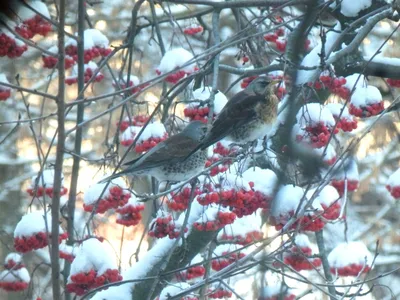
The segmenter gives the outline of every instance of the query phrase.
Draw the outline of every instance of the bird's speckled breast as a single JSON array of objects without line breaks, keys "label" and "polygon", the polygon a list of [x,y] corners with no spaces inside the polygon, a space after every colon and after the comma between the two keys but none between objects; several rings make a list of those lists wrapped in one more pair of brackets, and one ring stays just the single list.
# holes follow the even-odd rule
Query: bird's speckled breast
[{"label": "bird's speckled breast", "polygon": [[267,124],[262,121],[263,120],[257,119],[245,125],[238,128],[231,133],[229,137],[231,139],[235,142],[240,143],[252,141],[263,137],[269,133],[271,126],[270,124]]}]

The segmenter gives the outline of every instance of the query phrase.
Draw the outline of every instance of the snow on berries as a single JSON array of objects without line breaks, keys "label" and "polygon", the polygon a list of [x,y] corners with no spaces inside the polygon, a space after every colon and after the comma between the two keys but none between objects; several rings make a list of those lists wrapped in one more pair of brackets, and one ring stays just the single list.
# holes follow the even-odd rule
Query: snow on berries
[{"label": "snow on berries", "polygon": [[140,85],[140,81],[138,77],[134,75],[130,75],[129,78],[129,84],[128,81],[128,77],[126,74],[123,78],[118,81],[118,84],[114,83],[113,82],[113,86],[117,89],[126,89],[127,87],[131,87],[131,93],[134,94],[140,91],[144,88],[150,84],[144,84]]},{"label": "snow on berries", "polygon": [[322,215],[325,219],[330,220],[335,220],[339,218],[342,206],[341,198],[338,192],[334,187],[330,185],[326,185],[318,192],[318,188],[310,189],[307,193],[308,198],[315,197],[314,204],[320,204],[323,210],[323,214]]},{"label": "snow on berries", "polygon": [[[168,135],[165,128],[163,123],[155,122],[147,125],[141,134],[137,139],[135,147],[133,148],[136,153],[141,153],[149,150],[156,146],[159,143],[167,139]],[[123,133],[121,137],[121,145],[126,147],[130,146],[133,142],[136,136],[140,131],[143,127],[135,126],[129,126]]]},{"label": "snow on berries", "polygon": [[400,169],[399,169],[393,173],[393,175],[392,173],[388,179],[386,186],[387,189],[390,193],[395,199],[400,199]]},{"label": "snow on berries", "polygon": [[126,226],[134,226],[140,223],[140,222],[142,218],[141,212],[143,211],[145,207],[144,203],[141,203],[137,201],[136,196],[132,193],[128,203],[123,206],[116,209],[117,215],[116,223]]},{"label": "snow on berries", "polygon": [[341,129],[344,132],[349,132],[357,128],[357,119],[349,113],[348,107],[343,104],[339,103],[328,103],[325,107],[329,109],[337,123],[337,128]]},{"label": "snow on berries", "polygon": [[1,73],[0,74],[0,101],[5,101],[9,99],[10,99],[12,90],[11,88],[3,85],[1,85],[1,82],[5,83],[9,83],[5,74]]},{"label": "snow on berries", "polygon": [[246,256],[245,250],[243,249],[239,249],[242,248],[236,245],[230,244],[224,244],[226,245],[221,245],[217,246],[212,255],[213,258],[211,262],[211,268],[215,271],[219,271],[234,263],[240,259]]},{"label": "snow on berries", "polygon": [[188,51],[182,48],[176,48],[166,52],[162,58],[158,67],[156,70],[156,74],[160,75],[174,71],[174,72],[166,76],[164,80],[170,83],[175,84],[187,75],[192,73],[198,70],[197,66],[193,63],[186,65],[188,62],[193,60],[193,55]]},{"label": "snow on berries", "polygon": [[183,33],[187,35],[195,35],[199,33],[202,33],[204,29],[203,28],[201,25],[197,24],[192,24],[183,29]]},{"label": "snow on berries", "polygon": [[[206,86],[200,88],[193,91],[193,97],[186,106],[184,110],[184,114],[190,121],[199,120],[203,122],[203,123],[207,123],[208,116],[209,112],[209,107],[208,102],[211,96],[212,87]],[[228,101],[225,95],[218,90],[214,97],[214,101],[213,103],[214,107],[213,114],[213,120],[219,114]]]},{"label": "snow on berries", "polygon": [[28,271],[22,261],[22,257],[17,253],[9,253],[5,260],[4,266],[5,270],[0,273],[0,289],[2,289],[9,292],[13,292],[25,290],[28,288],[30,281],[30,276]]},{"label": "snow on berries", "polygon": [[[24,253],[46,247],[51,236],[51,216],[49,211],[44,217],[43,212],[37,211],[24,215],[18,223],[14,231],[14,247],[17,252]],[[60,227],[59,230],[59,238],[58,236],[59,243],[67,238],[68,235]]]},{"label": "snow on berries", "polygon": [[327,145],[329,141],[332,134],[338,132],[337,127],[334,131],[335,121],[331,112],[324,106],[317,103],[309,103],[300,108],[296,116],[297,124],[293,127],[292,134],[294,135],[297,142],[309,145],[313,148],[321,148]]},{"label": "snow on berries", "polygon": [[254,76],[252,76],[244,78],[241,83],[241,88],[243,89],[247,88],[248,85],[259,76],[256,75]]},{"label": "snow on berries", "polygon": [[[322,263],[320,258],[313,258],[310,256],[315,255],[314,247],[310,242],[307,236],[303,234],[297,234],[294,240],[294,244],[286,248],[283,254],[283,264],[292,267],[295,271],[309,270],[313,270],[320,267]],[[280,261],[274,264],[280,267]]]},{"label": "snow on berries", "polygon": [[338,245],[329,253],[328,258],[331,273],[337,276],[358,276],[363,273],[367,273],[371,270],[373,259],[372,255],[366,246],[361,242],[357,242],[341,243]]},{"label": "snow on berries", "polygon": [[[185,282],[180,282],[176,283],[172,283],[168,285],[161,291],[160,296],[155,300],[166,300],[170,299],[184,290],[190,288],[189,284]],[[199,299],[192,294],[189,294],[181,298],[178,299],[182,300],[197,300]]]},{"label": "snow on berries", "polygon": [[359,183],[359,176],[358,167],[356,161],[352,159],[352,160],[341,162],[340,161],[336,164],[340,166],[334,173],[331,180],[331,185],[338,191],[339,195],[343,195],[346,189],[349,192],[355,191],[358,187]]},{"label": "snow on berries", "polygon": [[119,128],[120,132],[124,132],[129,126],[132,126],[143,127],[149,119],[149,116],[145,115],[138,115],[134,116],[128,116],[122,121],[117,123],[117,125]]},{"label": "snow on berries", "polygon": [[258,300],[294,300],[296,299],[296,295],[289,289],[285,286],[281,285],[273,285],[275,286],[269,285],[271,286],[267,286],[262,289],[261,294]]},{"label": "snow on berries", "polygon": [[98,239],[92,238],[83,242],[74,260],[71,265],[70,275],[68,277],[66,288],[69,293],[73,293],[79,296],[85,294],[91,290],[102,286],[109,283],[117,282],[122,280],[122,276],[119,274],[116,263],[109,257],[102,244]]},{"label": "snow on berries", "polygon": [[[58,46],[56,45],[48,49],[49,52],[54,53],[54,56],[44,53],[42,55],[42,59],[44,68],[52,69],[56,67],[58,62]],[[75,63],[74,59],[70,56],[66,55],[64,61],[65,69],[68,69],[72,67]]]},{"label": "snow on berries", "polygon": [[84,202],[83,207],[86,212],[91,212],[94,210],[95,213],[104,213],[110,209],[115,209],[123,206],[127,204],[132,195],[122,178],[118,178],[112,180],[107,187],[107,183],[97,183],[91,186],[85,191],[84,196]]},{"label": "snow on berries", "polygon": [[[27,192],[30,196],[35,197],[42,197],[46,195],[51,198],[53,197],[54,170],[53,169],[49,169],[47,170],[43,170],[41,175],[32,177],[31,184],[31,185],[27,190]],[[68,190],[67,188],[63,186],[63,175],[62,178],[60,193],[61,196],[67,194]]]},{"label": "snow on berries", "polygon": [[22,41],[16,38],[13,33],[12,33],[6,28],[2,26],[0,26],[0,57],[4,57],[6,56],[11,59],[18,57],[20,57],[28,48],[26,44]]},{"label": "snow on berries", "polygon": [[[25,2],[28,5],[18,4],[16,5],[14,13],[18,16],[18,18],[21,22],[15,28],[15,30],[18,34],[27,39],[30,39],[37,34],[45,36],[51,31],[51,24],[44,18],[50,19],[50,15],[46,4],[40,1],[34,1],[30,0]],[[32,11],[31,7],[34,9]],[[39,13],[37,15],[36,11]],[[41,17],[44,16],[45,18]]]},{"label": "snow on berries", "polygon": [[77,250],[77,248],[73,246],[68,245],[65,243],[61,243],[59,246],[59,258],[64,259],[67,261],[72,262],[75,258]]},{"label": "snow on berries", "polygon": [[[359,117],[368,117],[376,115],[380,113],[384,110],[384,106],[381,93],[380,93],[379,89],[375,87],[368,84],[364,76],[360,76],[360,74],[354,74],[347,77],[346,78],[347,81],[346,86],[349,90],[355,89],[352,95],[351,95],[349,112],[353,115]],[[358,77],[360,79],[357,81]]]},{"label": "snow on berries", "polygon": [[[104,79],[104,75],[100,72],[98,71],[98,67],[96,63],[89,61],[88,63],[84,65],[84,83],[88,83],[91,79],[94,76],[93,82],[100,82]],[[76,65],[75,64],[72,70],[71,76],[66,77],[65,82],[66,84],[70,85],[74,84],[78,82],[78,66]]]},{"label": "snow on berries", "polygon": [[241,245],[247,245],[259,241],[263,239],[263,233],[260,229],[261,225],[260,218],[253,214],[248,216],[244,216],[235,220],[232,224],[225,226],[219,233],[217,237],[218,242],[223,243],[223,242],[230,243],[235,243]]},{"label": "snow on berries", "polygon": [[[109,41],[106,36],[102,34],[99,30],[95,29],[86,29],[84,32],[84,63],[87,64],[91,61],[99,57],[106,57],[111,53],[111,49],[107,47],[109,47]],[[78,56],[77,41],[71,38],[66,41],[65,46],[65,50],[66,54],[72,57],[76,61],[78,60]]]},{"label": "snow on berries", "polygon": [[291,218],[296,218],[295,222],[288,228],[293,229],[297,229],[301,231],[320,231],[325,225],[324,221],[318,216],[318,212],[322,210],[317,202],[313,203],[318,209],[309,209],[305,211],[304,215],[295,216],[295,212],[299,209],[299,207],[303,208],[306,204],[308,200],[304,195],[304,191],[301,187],[292,185],[284,185],[279,190],[276,195],[274,206],[269,219],[270,224],[275,226],[276,230],[280,230],[288,223]]},{"label": "snow on berries", "polygon": [[193,227],[200,231],[216,231],[221,228],[222,228],[226,225],[231,224],[235,221],[236,217],[235,213],[231,212],[226,208],[214,205],[209,205],[205,211],[197,221],[193,223]]},{"label": "snow on berries", "polygon": [[[171,214],[159,210],[156,218],[152,221],[150,225],[150,229],[148,233],[150,237],[157,238],[163,238],[167,236],[171,239],[175,239],[180,236],[182,224],[180,220],[175,220]],[[182,232],[187,232],[188,230],[186,227]]]}]

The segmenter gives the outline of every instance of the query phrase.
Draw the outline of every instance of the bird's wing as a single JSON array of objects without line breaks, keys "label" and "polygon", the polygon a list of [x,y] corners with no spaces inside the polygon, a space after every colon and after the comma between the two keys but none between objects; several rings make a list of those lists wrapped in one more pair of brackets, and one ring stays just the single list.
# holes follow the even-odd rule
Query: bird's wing
[{"label": "bird's wing", "polygon": [[137,159],[123,164],[128,166],[127,171],[129,170],[129,172],[153,168],[153,167],[157,167],[166,163],[176,163],[184,160],[187,156],[199,143],[191,138],[184,136],[180,134],[177,134],[162,142]]},{"label": "bird's wing", "polygon": [[201,148],[205,148],[218,141],[230,134],[231,132],[255,119],[257,115],[256,110],[256,105],[260,102],[262,95],[258,95],[247,91],[242,91],[232,97],[231,99],[223,109],[214,122],[210,131],[202,142]]}]

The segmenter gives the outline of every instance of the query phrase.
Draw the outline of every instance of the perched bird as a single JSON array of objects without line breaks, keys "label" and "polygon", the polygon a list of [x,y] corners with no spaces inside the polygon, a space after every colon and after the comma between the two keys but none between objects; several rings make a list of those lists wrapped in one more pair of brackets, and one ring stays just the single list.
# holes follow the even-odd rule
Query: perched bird
[{"label": "perched bird", "polygon": [[260,76],[249,84],[247,88],[233,96],[228,102],[214,121],[210,130],[205,137],[197,147],[193,149],[193,153],[200,149],[204,149],[215,143],[225,137],[227,137],[237,143],[243,143],[255,140],[267,135],[277,116],[277,106],[279,101],[278,97],[274,94],[275,84],[279,81],[273,80],[265,76]]},{"label": "perched bird", "polygon": [[161,181],[167,180],[170,181],[182,181],[194,176],[204,168],[206,159],[206,151],[202,150],[193,154],[190,158],[186,159],[189,154],[197,147],[202,139],[205,135],[207,130],[207,126],[198,120],[190,123],[179,133],[158,144],[153,148],[138,158],[123,164],[128,167],[124,170],[102,180],[101,182],[106,182],[111,180],[128,174],[139,175],[150,175]]}]

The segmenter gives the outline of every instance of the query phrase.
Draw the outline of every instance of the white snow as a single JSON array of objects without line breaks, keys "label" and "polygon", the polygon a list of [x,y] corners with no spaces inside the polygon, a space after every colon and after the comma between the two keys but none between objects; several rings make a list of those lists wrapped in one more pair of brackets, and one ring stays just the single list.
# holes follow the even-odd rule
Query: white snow
[{"label": "white snow", "polygon": [[[304,190],[301,187],[292,185],[283,185],[278,191],[275,198],[274,205],[272,212],[273,217],[278,217],[287,215],[288,213],[297,209],[304,194]],[[307,202],[304,199],[303,203]]]},{"label": "white snow", "polygon": [[318,103],[308,103],[310,104],[303,105],[298,112],[296,116],[296,120],[301,127],[314,126],[321,122],[327,126],[335,126],[335,121],[332,114],[329,109],[322,105]]},{"label": "white snow", "polygon": [[[212,87],[206,86],[200,88],[193,91],[193,99],[190,101],[195,100],[200,100],[204,101],[209,100],[209,99],[211,95]],[[214,99],[214,112],[215,114],[219,114],[222,110],[228,101],[227,97],[220,91],[219,91],[215,94]],[[199,102],[190,102],[189,105],[191,107],[195,106],[199,104]]]},{"label": "white snow", "polygon": [[[40,232],[46,232],[46,226],[44,217],[43,212],[39,211],[34,211],[36,212],[29,213],[23,216],[16,226],[14,232],[14,237],[24,237],[31,236]],[[47,219],[48,232],[51,233],[51,216],[49,211],[46,215]],[[63,233],[63,229],[59,228],[61,234]]]},{"label": "white snow", "polygon": [[[53,187],[54,179],[54,171],[53,169],[49,169],[47,170],[43,170],[41,176],[33,176],[31,182],[31,188],[34,188],[37,180],[37,185],[42,187],[51,188]],[[64,177],[62,174],[62,180],[61,185],[63,185],[63,181]]]},{"label": "white snow", "polygon": [[298,233],[299,234],[296,234],[294,241],[295,245],[296,245],[301,248],[303,248],[307,247],[311,248],[311,244],[307,235]]},{"label": "white snow", "polygon": [[[325,149],[325,147],[319,148],[307,148],[310,149],[319,156],[320,156],[323,161],[328,161],[336,157],[336,152],[335,147],[330,144],[329,143]],[[307,145],[301,144],[305,146]]]},{"label": "white snow", "polygon": [[387,185],[392,186],[390,187],[400,186],[400,168],[388,177]]},{"label": "white snow", "polygon": [[[220,179],[221,187],[226,190],[231,189],[240,190],[238,189],[243,189],[249,192],[250,188],[250,187],[247,180],[237,175],[235,171],[234,170],[234,174],[228,173],[221,175]],[[235,170],[235,167],[230,169]]]},{"label": "white snow", "polygon": [[[23,21],[25,21],[33,18],[36,16],[36,12],[35,12],[27,6],[17,3],[19,4],[16,4],[17,9],[15,14]],[[41,14],[47,18],[51,18],[46,4],[40,1],[28,0],[30,1],[25,1],[26,3]]]},{"label": "white snow", "polygon": [[30,277],[29,273],[26,268],[20,268],[22,269],[14,270],[5,270],[0,273],[0,281],[3,282],[15,282],[22,281],[28,283],[30,282]]},{"label": "white snow", "polygon": [[183,291],[184,290],[190,287],[190,286],[188,283],[184,282],[178,282],[169,285],[163,289],[161,293],[160,292],[159,300],[167,300]]},{"label": "white snow", "polygon": [[[9,80],[8,82],[6,75],[2,73],[0,73],[0,83],[2,82],[5,83],[9,84]],[[9,90],[12,88],[5,86],[4,86],[0,84],[0,88],[2,90]]]},{"label": "white snow", "polygon": [[[249,248],[242,249],[242,246],[239,246],[235,244],[221,244],[223,245],[218,245],[213,252],[212,256],[215,257],[219,257],[224,255],[228,255],[229,257],[229,253],[236,254],[242,253],[246,253],[246,249],[248,249]],[[241,249],[242,250],[236,251],[239,249]]]},{"label": "white snow", "polygon": [[329,265],[332,267],[339,268],[351,265],[352,264],[358,264],[370,266],[374,257],[372,255],[365,245],[361,242],[350,242],[348,243],[340,243],[329,253],[328,258]]},{"label": "white snow", "polygon": [[[87,29],[84,31],[85,49],[89,49],[86,47],[89,46],[91,40],[94,45],[95,46],[103,48],[107,48],[109,45],[109,41],[107,37],[98,30],[96,29]],[[88,43],[85,42],[88,41]],[[93,47],[88,47],[91,48]]]},{"label": "white snow", "polygon": [[376,63],[380,63],[388,65],[400,67],[400,58],[389,57],[385,57],[381,55],[377,55],[372,57],[364,56],[364,60],[369,61],[375,62]]},{"label": "white snow", "polygon": [[139,143],[149,139],[152,137],[156,137],[161,138],[166,134],[166,130],[164,124],[163,124],[159,122],[155,122],[155,123],[148,124],[145,129],[144,129],[137,142]]},{"label": "white snow", "polygon": [[[133,140],[137,134],[138,134],[142,127],[138,126],[129,126],[121,135],[121,136],[120,140],[122,141]],[[130,119],[126,120],[129,121],[129,120]],[[149,123],[148,125],[150,125]]]},{"label": "white snow", "polygon": [[346,105],[341,103],[329,103],[324,106],[331,112],[334,117],[339,117],[340,114],[342,110],[344,110],[343,111],[340,118],[352,121],[354,118],[349,112],[349,111]]},{"label": "white snow", "polygon": [[102,193],[107,184],[108,183],[97,183],[91,186],[85,191],[84,196],[84,202],[86,205],[90,205],[98,201],[101,194],[103,199],[109,196],[109,189],[115,186],[118,186],[123,189],[127,189],[127,187],[123,179],[121,178],[117,178],[112,180],[103,194]]},{"label": "white snow", "polygon": [[68,278],[68,282],[71,282],[71,276],[83,272],[87,272],[92,269],[97,271],[97,276],[99,276],[106,272],[109,269],[117,269],[117,266],[115,262],[107,253],[102,244],[98,239],[94,238],[90,238],[82,243],[78,251],[74,260],[71,265],[71,270],[70,274]]},{"label": "white snow", "polygon": [[[345,161],[341,167],[333,174],[332,179],[341,180],[345,179],[359,181],[359,177],[358,166],[355,160],[351,160],[351,162],[349,162]],[[343,163],[339,162],[337,164],[338,166],[342,164]],[[344,167],[346,167],[346,170],[344,170]]]},{"label": "white snow", "polygon": [[372,0],[343,0],[341,3],[341,12],[344,16],[349,17],[354,17],[358,16],[359,12],[371,6],[372,4]]},{"label": "white snow", "polygon": [[210,221],[214,221],[218,219],[218,213],[221,212],[229,212],[231,211],[227,208],[222,207],[214,204],[210,204],[212,205],[207,206],[207,208],[202,215],[196,222],[202,223]]},{"label": "white snow", "polygon": [[11,260],[13,260],[16,264],[17,262],[17,264],[22,262],[22,256],[20,254],[13,252],[7,255],[5,259],[5,263],[6,263]]},{"label": "white snow", "polygon": [[[176,48],[166,52],[164,56],[163,56],[159,65],[157,69],[162,73],[166,73],[174,70],[177,68],[179,68],[189,61],[193,59],[193,55],[188,51],[182,48]],[[191,64],[183,68],[182,70],[189,73],[189,72],[193,72],[195,65],[194,63]]]},{"label": "white snow", "polygon": [[[130,82],[132,82],[133,86],[136,86],[140,84],[140,81],[138,77],[134,75],[131,74],[129,77]],[[125,75],[122,81],[121,79],[119,83],[122,84],[126,85],[127,84],[128,76],[129,75]]]},{"label": "white snow", "polygon": [[221,239],[223,234],[230,236],[237,237],[239,236],[245,238],[247,233],[253,232],[256,231],[260,231],[261,224],[261,220],[259,216],[252,214],[253,215],[244,216],[241,218],[236,218],[234,222],[234,223],[226,225],[219,233],[218,236],[219,241]]},{"label": "white snow", "polygon": [[367,82],[365,76],[357,73],[355,73],[346,77],[345,76],[346,82],[347,83],[343,86],[345,87],[351,91],[352,91],[354,87],[358,88],[361,87],[365,87],[367,86]]},{"label": "white snow", "polygon": [[277,186],[278,182],[278,178],[274,172],[268,169],[262,169],[258,167],[252,167],[244,172],[242,176],[246,181],[254,183],[254,190],[262,193],[265,195],[272,195],[274,190]]},{"label": "white snow", "polygon": [[286,287],[282,285],[276,285],[274,286],[265,286],[262,291],[262,297],[268,298],[272,298],[272,297],[286,294],[287,290],[288,290],[287,287]]},{"label": "white snow", "polygon": [[[321,189],[315,196],[314,204],[318,203],[323,204],[327,206],[329,206],[340,198],[340,196],[336,189],[332,186],[331,185],[327,185]],[[310,189],[307,193],[307,197],[310,198],[317,192],[317,188],[313,188],[315,189]]]},{"label": "white snow", "polygon": [[351,102],[354,106],[358,107],[365,106],[372,104],[378,103],[382,101],[382,96],[379,90],[379,89],[374,86],[369,85],[366,87],[357,87],[353,94],[351,96]]}]

